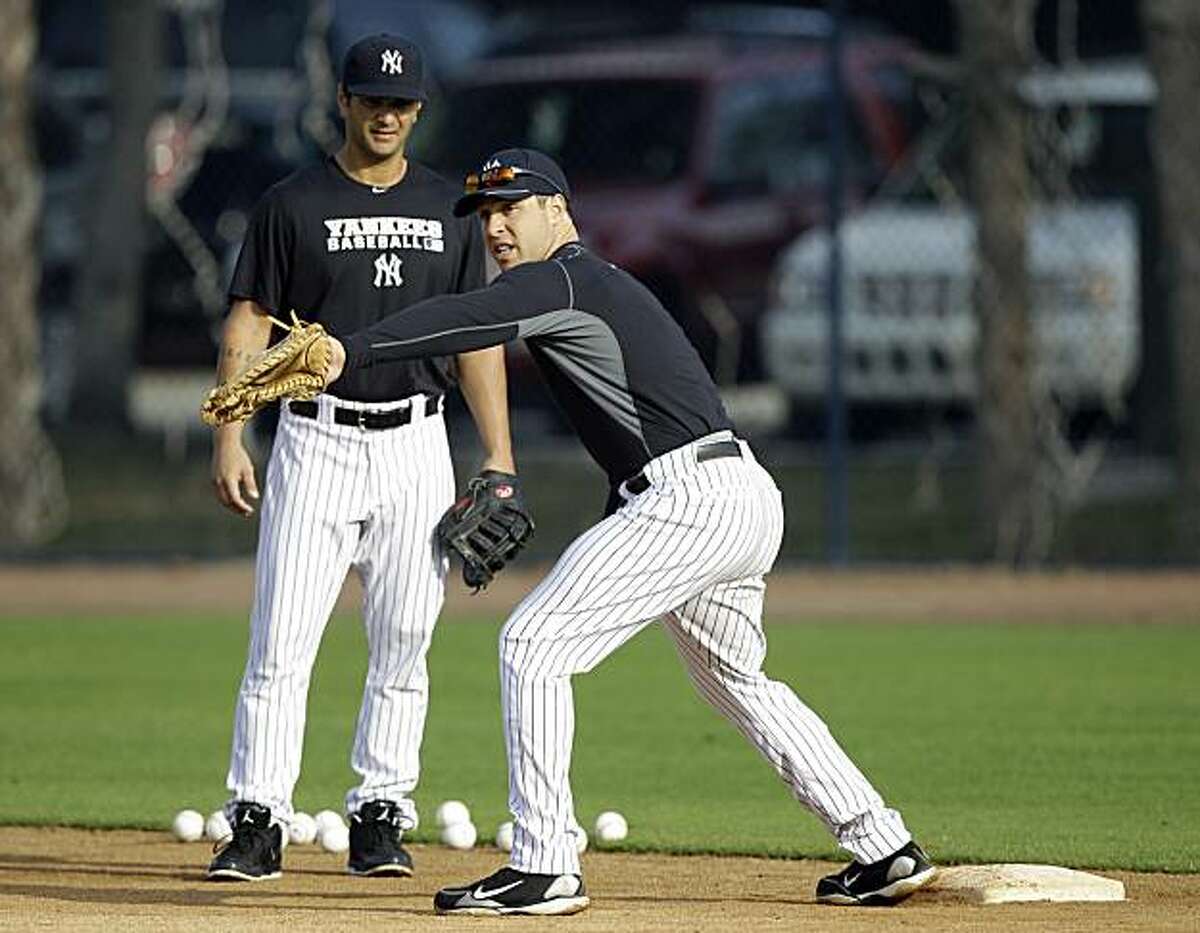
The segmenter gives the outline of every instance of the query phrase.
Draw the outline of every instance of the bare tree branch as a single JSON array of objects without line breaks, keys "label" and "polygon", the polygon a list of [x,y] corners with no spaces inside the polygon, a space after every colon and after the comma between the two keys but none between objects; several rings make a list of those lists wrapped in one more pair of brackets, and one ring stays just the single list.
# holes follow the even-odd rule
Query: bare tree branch
[{"label": "bare tree branch", "polygon": [[0,5],[0,214],[4,219],[0,231],[0,329],[6,336],[0,343],[0,485],[0,546],[17,547],[42,542],[60,530],[67,514],[59,459],[39,425],[40,377],[36,292],[40,271],[34,233],[40,201],[41,178],[31,143],[29,73],[35,50],[36,37],[31,0],[10,0]]},{"label": "bare tree branch", "polygon": [[1033,0],[958,0],[969,109],[969,188],[978,216],[979,272],[975,302],[980,322],[980,376],[979,421],[982,433],[983,525],[988,551],[997,560],[1017,565],[1037,558],[1042,506],[1037,484],[1037,430],[1031,378],[1033,344],[1030,314],[1031,294],[1026,265],[1027,222],[1030,193],[1023,113],[1017,90],[1019,76],[1027,69],[1031,57]]},{"label": "bare tree branch", "polygon": [[1197,159],[1200,154],[1200,124],[1195,115],[1196,97],[1200,84],[1200,5],[1192,0],[1143,0],[1141,10],[1151,63],[1160,91],[1152,125],[1152,149],[1160,196],[1164,249],[1154,274],[1166,293],[1170,334],[1177,459],[1180,481],[1180,507],[1175,510],[1177,535],[1184,557],[1200,558],[1200,337],[1200,179],[1197,175]]}]

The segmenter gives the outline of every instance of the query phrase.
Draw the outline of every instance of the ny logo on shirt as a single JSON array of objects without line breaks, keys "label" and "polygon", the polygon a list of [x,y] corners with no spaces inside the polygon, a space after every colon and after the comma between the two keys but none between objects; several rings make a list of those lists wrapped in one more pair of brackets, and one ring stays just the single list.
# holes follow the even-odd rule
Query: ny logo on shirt
[{"label": "ny logo on shirt", "polygon": [[397,75],[402,74],[402,56],[399,50],[393,49],[387,49],[382,51],[380,73]]},{"label": "ny logo on shirt", "polygon": [[375,273],[374,282],[375,287],[399,286],[403,284],[400,268],[402,259],[394,253],[381,253],[374,262]]}]

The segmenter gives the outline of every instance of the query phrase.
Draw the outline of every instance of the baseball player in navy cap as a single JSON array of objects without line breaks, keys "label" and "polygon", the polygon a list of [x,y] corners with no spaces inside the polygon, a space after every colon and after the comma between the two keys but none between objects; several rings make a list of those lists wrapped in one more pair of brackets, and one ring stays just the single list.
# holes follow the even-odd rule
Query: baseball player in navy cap
[{"label": "baseball player in navy cap", "polygon": [[[236,704],[227,786],[233,835],[211,861],[206,876],[214,880],[255,881],[280,876],[282,835],[293,815],[292,791],[300,773],[308,688],[321,637],[346,575],[352,568],[362,578],[368,664],[350,761],[359,778],[344,798],[350,826],[347,867],[355,876],[411,876],[414,867],[401,835],[418,823],[413,801],[428,700],[426,654],[443,600],[448,560],[433,538],[438,521],[455,500],[455,484],[443,413],[445,393],[460,386],[478,429],[484,453],[482,468],[510,477],[515,470],[509,436],[503,348],[437,355],[369,373],[348,373],[315,399],[283,404],[263,492],[247,662]],[[300,309],[334,332],[351,333],[434,295],[475,290],[485,283],[485,256],[478,221],[451,213],[459,188],[406,156],[406,146],[427,95],[422,52],[404,37],[380,34],[362,38],[345,53],[337,96],[346,138],[337,153],[280,181],[263,196],[252,217],[232,281],[217,378],[236,372],[268,344],[273,316]],[[258,504],[258,480],[241,438],[241,423],[216,429],[212,470],[215,494],[228,509],[248,517]]]},{"label": "baseball player in navy cap", "polygon": [[566,202],[570,200],[570,191],[565,175],[555,161],[540,151],[529,149],[504,149],[492,155],[468,183],[473,190],[459,198],[454,207],[455,216],[463,216],[475,212],[481,203],[487,200],[506,202],[520,201],[532,195],[552,196],[561,195]]},{"label": "baseball player in navy cap", "polygon": [[767,678],[762,669],[767,647],[762,622],[765,576],[775,561],[785,527],[781,494],[746,442],[738,437],[709,375],[682,330],[647,288],[582,245],[571,216],[566,178],[551,158],[533,150],[507,149],[496,153],[469,177],[455,213],[478,212],[487,246],[503,272],[490,286],[468,294],[432,298],[333,344],[336,371],[370,371],[385,363],[490,346],[522,338],[584,444],[609,477],[612,491],[606,517],[571,543],[550,572],[510,615],[500,634],[500,672],[514,839],[510,863],[486,878],[442,889],[434,905],[442,913],[569,914],[588,907],[576,843],[578,832],[569,777],[574,725],[572,677],[589,671],[650,623],[662,622],[700,695],[735,725],[777,771],[798,801],[816,815],[855,860],[818,883],[817,900],[833,904],[892,904],[931,880],[936,871],[903,822],[843,751],[820,718],[784,683]]},{"label": "baseball player in navy cap", "polygon": [[343,60],[341,85],[346,94],[361,96],[425,102],[427,98],[423,59],[419,47],[403,37],[385,34],[377,34],[358,41],[348,51]]}]

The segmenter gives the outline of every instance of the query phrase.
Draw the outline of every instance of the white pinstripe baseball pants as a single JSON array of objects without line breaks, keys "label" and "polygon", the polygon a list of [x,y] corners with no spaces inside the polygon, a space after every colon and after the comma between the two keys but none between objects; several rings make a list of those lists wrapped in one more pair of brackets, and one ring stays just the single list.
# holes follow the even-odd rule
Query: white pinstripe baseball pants
[{"label": "white pinstripe baseball pants", "polygon": [[[267,473],[256,563],[256,586],[247,663],[236,706],[228,788],[234,800],[251,800],[270,807],[277,819],[290,819],[292,791],[299,775],[310,676],[322,634],[348,570],[355,568],[364,583],[363,615],[370,657],[350,763],[362,780],[346,797],[347,812],[374,798],[398,802],[404,829],[416,826],[416,810],[409,797],[418,780],[420,746],[427,707],[428,683],[425,656],[443,599],[447,561],[432,535],[438,519],[455,498],[453,471],[442,414],[424,415],[424,395],[394,403],[354,403],[321,395],[316,420],[283,409]],[[333,422],[334,408],[388,410],[410,404],[414,414],[409,425],[370,431]]]},{"label": "white pinstripe baseball pants", "polygon": [[761,670],[767,648],[761,620],[766,573],[774,563],[783,535],[783,509],[779,490],[742,441],[742,456],[695,462],[696,446],[732,436],[723,431],[652,460],[643,471],[652,486],[636,497],[622,490],[623,506],[572,542],[549,574],[512,613],[500,635],[501,692],[515,830],[511,866],[533,873],[580,873],[573,837],[575,820],[569,774],[574,725],[572,675],[589,671],[644,627],[661,617],[698,691],[760,750],[803,805],[816,813],[842,846],[864,863],[883,859],[911,839],[898,812],[891,810],[831,736],[825,724],[786,684],[768,679]]}]

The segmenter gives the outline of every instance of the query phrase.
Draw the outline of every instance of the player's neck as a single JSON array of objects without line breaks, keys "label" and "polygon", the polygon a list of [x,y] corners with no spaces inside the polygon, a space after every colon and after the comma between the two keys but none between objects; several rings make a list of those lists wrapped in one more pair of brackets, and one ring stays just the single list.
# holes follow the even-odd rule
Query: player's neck
[{"label": "player's neck", "polygon": [[579,242],[581,239],[573,223],[568,222],[556,234],[552,239],[547,249],[545,257],[547,259],[564,246],[575,242]]},{"label": "player's neck", "polygon": [[363,184],[378,187],[390,187],[400,182],[406,174],[408,163],[403,150],[383,160],[378,160],[346,143],[340,148],[334,157],[345,174],[352,179]]}]

